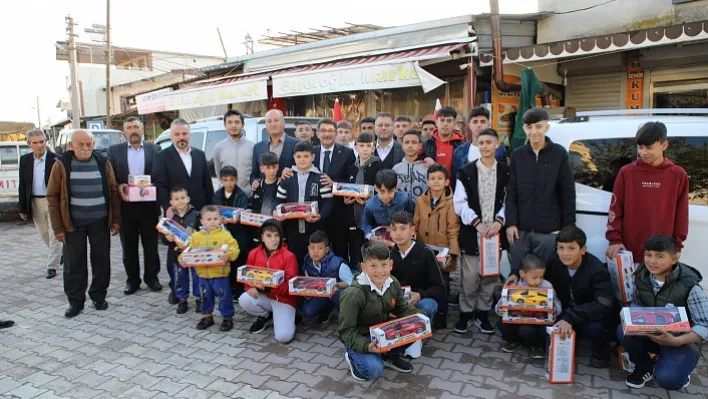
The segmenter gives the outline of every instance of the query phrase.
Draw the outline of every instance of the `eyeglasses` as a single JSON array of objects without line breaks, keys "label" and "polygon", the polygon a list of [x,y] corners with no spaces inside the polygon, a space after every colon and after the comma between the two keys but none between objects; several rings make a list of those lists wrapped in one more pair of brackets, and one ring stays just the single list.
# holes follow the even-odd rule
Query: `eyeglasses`
[{"label": "eyeglasses", "polygon": [[319,129],[319,132],[326,133],[334,133],[337,131],[333,129]]}]

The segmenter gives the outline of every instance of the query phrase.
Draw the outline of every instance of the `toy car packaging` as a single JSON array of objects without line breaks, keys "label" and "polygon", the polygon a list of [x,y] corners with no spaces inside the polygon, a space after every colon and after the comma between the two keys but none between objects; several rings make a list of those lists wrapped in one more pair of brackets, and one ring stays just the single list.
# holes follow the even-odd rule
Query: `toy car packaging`
[{"label": "toy car packaging", "polygon": [[673,332],[689,332],[691,328],[689,320],[686,311],[685,307],[623,307],[620,314],[624,335],[643,335],[648,333],[664,331]]},{"label": "toy car packaging", "polygon": [[184,249],[188,247],[191,235],[191,234],[188,230],[178,223],[170,219],[166,218],[161,218],[156,227],[156,230],[161,233],[166,235],[171,233],[174,237],[173,241],[179,248]]},{"label": "toy car packaging", "polygon": [[252,286],[269,287],[273,288],[278,286],[284,282],[285,276],[285,272],[281,270],[276,270],[247,265],[237,268],[237,281]]},{"label": "toy car packaging", "polygon": [[555,324],[555,313],[542,310],[512,310],[506,309],[502,315],[502,322],[505,324],[539,325],[544,325],[549,326]]},{"label": "toy car packaging", "polygon": [[551,384],[572,384],[574,381],[575,342],[576,336],[574,330],[569,334],[563,340],[555,327],[547,327],[547,332],[550,337],[547,358],[546,373],[548,380]]},{"label": "toy car packaging", "polygon": [[435,253],[436,259],[440,268],[445,268],[449,262],[450,259],[449,254],[449,248],[431,245],[426,245]]},{"label": "toy car packaging", "polygon": [[359,184],[351,183],[347,183],[333,182],[332,193],[335,196],[362,198],[367,199],[374,195],[374,187],[370,185]]},{"label": "toy car packaging", "polygon": [[479,256],[480,266],[480,274],[482,277],[493,276],[497,276],[500,274],[501,254],[500,235],[498,234],[492,237],[487,237],[478,233],[478,238],[480,257]]},{"label": "toy car packaging", "polygon": [[410,299],[411,291],[411,287],[409,286],[401,286],[403,293],[404,300],[409,301]]},{"label": "toy car packaging", "polygon": [[385,352],[397,347],[432,336],[430,319],[424,315],[420,314],[415,314],[370,327],[370,337],[380,351]]},{"label": "toy car packaging", "polygon": [[631,301],[632,296],[635,290],[633,275],[635,270],[632,252],[623,250],[620,250],[614,258],[607,258],[607,263],[612,283],[617,299],[623,303],[627,303]]},{"label": "toy car packaging", "polygon": [[299,276],[289,279],[289,291],[290,295],[313,297],[323,297],[330,298],[336,293],[336,278],[307,277],[305,276]]},{"label": "toy car packaging", "polygon": [[156,201],[156,193],[157,195],[156,187],[152,185],[129,185],[124,187],[124,193],[127,199],[127,202],[152,202]]},{"label": "toy car packaging", "polygon": [[617,352],[619,365],[619,369],[632,373],[634,371],[635,365],[631,361],[628,354],[621,345],[617,347]]},{"label": "toy car packaging", "polygon": [[196,248],[187,247],[179,257],[179,262],[182,266],[187,267],[218,266],[225,266],[229,262],[224,260],[224,256],[227,252],[228,246],[225,245],[218,249]]},{"label": "toy car packaging", "polygon": [[500,305],[501,309],[516,310],[525,310],[534,311],[553,312],[554,296],[553,289],[547,288],[534,288],[519,286],[506,286],[502,288],[501,297],[502,304]]},{"label": "toy car packaging", "polygon": [[151,176],[149,175],[128,175],[128,185],[134,186],[145,185],[151,185]]},{"label": "toy car packaging", "polygon": [[249,210],[241,211],[240,218],[240,223],[244,225],[250,226],[259,227],[266,221],[273,218],[273,216],[264,214],[255,213]]},{"label": "toy car packaging", "polygon": [[294,219],[302,219],[319,213],[318,204],[315,200],[311,202],[297,203],[284,203],[277,206],[276,207],[274,214],[276,218],[281,220]]},{"label": "toy car packaging", "polygon": [[395,246],[395,244],[392,240],[390,233],[390,226],[380,226],[373,229],[371,233],[373,238],[375,236],[380,238],[384,244],[391,248]]},{"label": "toy car packaging", "polygon": [[241,208],[221,206],[217,206],[219,212],[223,219],[223,222],[227,224],[235,224],[239,223],[241,214],[244,210]]}]

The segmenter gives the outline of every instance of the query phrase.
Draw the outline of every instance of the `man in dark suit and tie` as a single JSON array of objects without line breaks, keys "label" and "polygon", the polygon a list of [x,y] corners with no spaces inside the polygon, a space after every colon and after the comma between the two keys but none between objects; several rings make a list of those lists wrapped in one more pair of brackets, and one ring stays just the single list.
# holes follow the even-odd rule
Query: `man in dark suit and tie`
[{"label": "man in dark suit and tie", "polygon": [[[318,123],[317,134],[322,144],[314,148],[315,157],[314,164],[322,173],[321,180],[323,185],[331,187],[334,182],[349,182],[349,171],[355,161],[355,156],[353,150],[334,142],[337,134],[335,121],[329,118],[323,118]],[[348,240],[350,235],[346,223],[335,217],[330,217],[324,223],[335,253],[344,259],[348,259]],[[345,211],[343,198],[335,196],[333,215],[340,215]]]},{"label": "man in dark suit and tie", "polygon": [[[266,128],[269,138],[258,143],[254,146],[252,161],[252,167],[250,179],[251,183],[262,180],[260,168],[260,156],[264,153],[270,151],[275,153],[279,158],[279,166],[278,177],[282,176],[286,178],[293,177],[292,168],[294,164],[294,146],[300,141],[296,138],[289,136],[285,133],[285,122],[283,114],[279,109],[271,109],[266,114]],[[255,183],[252,187],[255,191],[259,183]]]},{"label": "man in dark suit and tie", "polygon": [[121,218],[120,235],[123,252],[123,262],[127,277],[124,295],[132,295],[139,289],[141,285],[138,240],[142,242],[144,261],[144,267],[143,280],[150,289],[155,292],[163,290],[158,277],[160,269],[160,263],[157,246],[157,232],[155,228],[160,213],[156,202],[128,202],[125,191],[128,187],[128,175],[151,175],[155,157],[160,149],[156,144],[143,142],[143,124],[137,117],[129,117],[123,121],[123,131],[129,142],[114,145],[108,148],[107,154],[115,173],[118,190],[121,200]]},{"label": "man in dark suit and tie", "polygon": [[44,133],[39,129],[34,129],[25,134],[29,147],[33,151],[22,156],[19,163],[19,194],[20,216],[23,220],[33,221],[39,233],[49,250],[47,262],[47,271],[46,278],[50,279],[56,276],[56,270],[60,267],[62,248],[62,243],[55,238],[49,217],[48,204],[46,198],[46,191],[53,164],[55,160],[55,154],[47,150]]},{"label": "man in dark suit and tie", "polygon": [[[207,160],[204,152],[196,148],[190,146],[190,128],[188,122],[181,118],[177,118],[170,124],[171,138],[173,145],[159,152],[156,156],[152,171],[152,177],[153,183],[157,188],[158,203],[165,212],[166,216],[171,219],[173,215],[173,211],[169,203],[171,189],[175,187],[185,188],[191,200],[191,205],[200,211],[203,206],[212,204],[214,191]],[[170,278],[170,286],[171,292],[168,299],[171,304],[176,304],[177,300],[174,296],[174,287],[173,268],[167,267]],[[174,265],[174,260],[168,258],[167,265]]]}]

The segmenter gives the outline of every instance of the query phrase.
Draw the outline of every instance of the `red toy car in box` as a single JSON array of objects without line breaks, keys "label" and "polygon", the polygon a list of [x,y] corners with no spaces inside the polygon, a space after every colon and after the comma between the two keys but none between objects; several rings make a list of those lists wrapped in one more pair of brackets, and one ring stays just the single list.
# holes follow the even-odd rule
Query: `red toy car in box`
[{"label": "red toy car in box", "polygon": [[432,335],[431,328],[430,319],[422,314],[415,314],[370,327],[370,337],[380,351],[384,352],[389,350],[409,343],[427,338]]},{"label": "red toy car in box", "polygon": [[292,295],[302,296],[331,297],[336,291],[336,278],[309,277],[305,276],[299,276],[289,279],[289,293]]},{"label": "red toy car in box", "polygon": [[395,244],[392,239],[390,233],[390,226],[380,226],[372,229],[372,236],[379,237],[381,241],[391,248],[395,246]]},{"label": "red toy car in box", "polygon": [[294,219],[302,219],[312,215],[316,215],[319,211],[318,204],[315,200],[311,202],[299,203],[284,203],[277,206],[274,212],[275,218],[279,220]]},{"label": "red toy car in box", "polygon": [[624,307],[620,314],[624,335],[639,335],[643,334],[663,331],[676,332],[689,332],[691,328],[689,320],[686,311],[684,307]]},{"label": "red toy car in box", "polygon": [[424,321],[420,320],[410,320],[412,321],[403,320],[403,321],[386,326],[382,328],[387,339],[391,339],[390,340],[399,338],[416,333],[419,334],[424,332],[426,327]]}]

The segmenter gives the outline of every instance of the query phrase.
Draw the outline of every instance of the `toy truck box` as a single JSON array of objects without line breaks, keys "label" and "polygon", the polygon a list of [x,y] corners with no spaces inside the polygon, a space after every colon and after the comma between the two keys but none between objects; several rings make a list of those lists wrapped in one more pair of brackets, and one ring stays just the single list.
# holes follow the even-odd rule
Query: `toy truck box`
[{"label": "toy truck box", "polygon": [[410,286],[401,286],[403,293],[404,300],[408,301],[410,300],[411,288]]},{"label": "toy truck box", "polygon": [[424,315],[420,314],[415,314],[370,327],[370,337],[380,351],[385,352],[397,347],[432,336],[430,319]]},{"label": "toy truck box", "polygon": [[285,281],[285,272],[281,270],[277,270],[247,265],[237,268],[237,281],[251,286],[270,287],[272,288],[277,287]]},{"label": "toy truck box", "polygon": [[240,223],[244,225],[256,227],[260,227],[264,222],[270,219],[274,219],[272,215],[263,214],[255,213],[249,210],[241,211],[240,218]]},{"label": "toy truck box", "polygon": [[305,276],[298,276],[290,279],[289,282],[289,291],[290,295],[313,297],[322,297],[331,298],[336,292],[336,278],[309,277]]},{"label": "toy truck box", "polygon": [[235,224],[239,223],[241,214],[245,210],[241,208],[222,206],[217,206],[219,212],[223,219],[224,223],[229,224]]},{"label": "toy truck box", "polygon": [[522,310],[535,311],[554,312],[554,305],[553,289],[547,288],[535,288],[520,286],[506,286],[502,288],[501,297],[501,303],[500,308],[503,310]]},{"label": "toy truck box", "polygon": [[182,266],[187,267],[220,266],[224,266],[229,262],[224,260],[224,256],[228,250],[228,246],[225,245],[218,249],[196,248],[187,247],[179,257],[179,261]]},{"label": "toy truck box", "polygon": [[128,175],[128,185],[134,186],[143,185],[151,185],[151,176],[149,175]]},{"label": "toy truck box", "polygon": [[492,237],[487,237],[478,233],[478,240],[480,256],[479,258],[480,264],[480,275],[483,277],[500,275],[501,255],[500,235],[498,234]]},{"label": "toy truck box", "polygon": [[374,187],[370,185],[350,183],[333,182],[332,193],[335,196],[362,198],[367,199],[374,195]]},{"label": "toy truck box", "polygon": [[555,324],[555,313],[542,310],[505,310],[502,315],[502,322],[505,324],[539,325],[544,325],[549,326]]},{"label": "toy truck box", "polygon": [[319,213],[318,204],[315,200],[311,202],[297,203],[284,203],[277,206],[273,215],[279,220],[296,219],[302,219]]},{"label": "toy truck box", "polygon": [[635,288],[633,276],[635,271],[635,269],[632,252],[623,250],[620,250],[614,258],[607,258],[607,263],[612,283],[617,299],[623,303],[627,303],[631,301]]},{"label": "toy truck box", "polygon": [[441,269],[445,268],[448,264],[450,259],[449,254],[449,248],[432,245],[427,244],[427,248],[428,246],[434,253],[439,266]]},{"label": "toy truck box", "polygon": [[574,330],[563,339],[555,327],[547,327],[546,331],[550,337],[549,341],[549,347],[547,353],[546,373],[548,380],[551,384],[572,384],[574,381],[575,344],[576,336]]},{"label": "toy truck box", "polygon": [[372,237],[375,236],[380,238],[384,244],[391,248],[392,248],[396,245],[392,240],[390,233],[390,226],[380,226],[372,229]]},{"label": "toy truck box", "polygon": [[689,332],[691,328],[688,316],[684,307],[623,307],[620,314],[624,335],[642,335],[665,331],[678,333],[685,332]]},{"label": "toy truck box", "polygon": [[178,223],[170,219],[166,218],[161,218],[156,227],[157,231],[163,234],[170,234],[174,235],[174,242],[179,248],[184,249],[188,247],[191,235],[191,233],[184,227]]},{"label": "toy truck box", "polygon": [[156,187],[152,185],[139,185],[141,186],[133,185],[124,186],[124,193],[127,199],[127,202],[156,202],[156,193],[157,195]]}]

